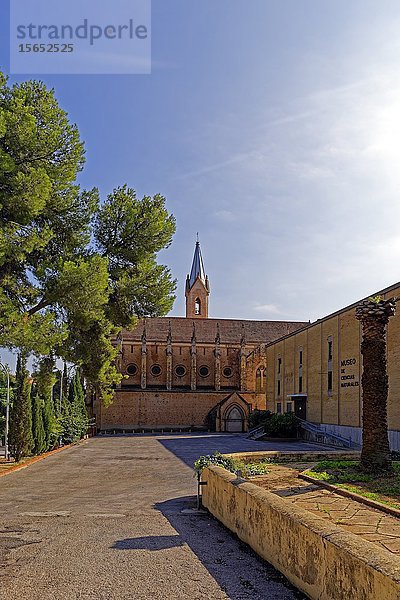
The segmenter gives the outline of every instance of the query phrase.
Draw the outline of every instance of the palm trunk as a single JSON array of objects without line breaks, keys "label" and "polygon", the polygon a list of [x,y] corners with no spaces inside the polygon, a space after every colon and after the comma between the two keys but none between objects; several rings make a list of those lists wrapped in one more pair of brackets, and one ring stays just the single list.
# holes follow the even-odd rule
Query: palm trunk
[{"label": "palm trunk", "polygon": [[381,470],[391,470],[391,461],[388,434],[387,411],[388,383],[386,352],[386,333],[388,320],[395,312],[395,300],[382,300],[378,298],[365,301],[356,308],[356,318],[362,322],[363,336],[361,351],[363,358],[362,391],[363,405],[363,430],[361,460],[361,465],[364,470],[377,472]]}]

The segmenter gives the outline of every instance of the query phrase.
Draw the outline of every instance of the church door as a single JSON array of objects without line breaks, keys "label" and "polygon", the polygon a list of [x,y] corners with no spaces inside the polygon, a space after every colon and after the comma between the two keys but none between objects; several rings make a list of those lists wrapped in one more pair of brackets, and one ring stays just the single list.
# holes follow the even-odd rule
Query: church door
[{"label": "church door", "polygon": [[244,414],[239,407],[234,406],[226,412],[225,423],[225,431],[230,432],[244,432]]}]

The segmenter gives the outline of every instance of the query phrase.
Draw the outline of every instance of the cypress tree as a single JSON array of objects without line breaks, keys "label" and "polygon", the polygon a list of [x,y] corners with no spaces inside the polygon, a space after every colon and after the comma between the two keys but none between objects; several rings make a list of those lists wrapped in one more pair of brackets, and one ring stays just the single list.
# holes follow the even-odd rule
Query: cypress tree
[{"label": "cypress tree", "polygon": [[16,377],[14,398],[11,413],[9,437],[10,447],[10,451],[17,463],[21,458],[30,454],[34,446],[32,432],[32,423],[31,386],[27,370],[25,364],[27,360],[19,355],[17,361]]},{"label": "cypress tree", "polygon": [[[61,393],[61,379],[62,371],[58,370],[57,370],[55,375],[56,379],[55,383],[53,387],[52,398],[53,396],[53,408],[54,414],[58,417],[62,416],[61,415],[60,395]],[[64,395],[64,390],[63,392],[63,397]]]},{"label": "cypress tree", "polygon": [[77,420],[79,424],[79,438],[83,438],[86,434],[88,429],[88,417],[85,400],[85,392],[82,384],[80,375],[79,371],[76,371],[74,379],[75,383],[74,390],[75,395],[74,402],[74,412],[76,416]]},{"label": "cypress tree", "polygon": [[33,424],[32,429],[34,444],[34,454],[42,454],[46,449],[46,436],[44,427],[43,416],[43,404],[40,398],[38,393],[36,391],[32,405],[32,420]]},{"label": "cypress tree", "polygon": [[78,393],[76,383],[76,378],[75,374],[69,385],[68,396],[69,405],[70,409],[72,441],[76,441],[80,439],[81,424],[80,421],[81,421],[78,407],[77,398]]},{"label": "cypress tree", "polygon": [[69,385],[68,397],[70,414],[70,426],[72,441],[76,441],[82,438],[86,434],[88,427],[88,418],[85,401],[85,393],[81,381],[79,372],[77,369]]},{"label": "cypress tree", "polygon": [[74,424],[73,407],[68,396],[63,395],[62,400],[60,421],[61,431],[61,435],[63,443],[67,444],[71,443],[76,440],[76,433]]},{"label": "cypress tree", "polygon": [[65,361],[64,363],[63,372],[63,376],[62,380],[63,384],[63,388],[62,392],[63,396],[67,396],[69,387],[68,384],[68,376],[67,365]]},{"label": "cypress tree", "polygon": [[59,398],[60,386],[56,385],[59,375],[59,371],[55,371],[55,358],[51,355],[41,359],[38,366],[39,367],[35,375],[35,380],[37,385],[37,389],[42,402],[43,422],[45,434],[45,442],[46,450],[50,450],[54,448],[59,438],[61,431],[60,425],[57,417],[59,414]]},{"label": "cypress tree", "polygon": [[61,427],[57,418],[54,413],[53,401],[52,401],[51,395],[45,398],[43,408],[43,421],[45,433],[46,443],[46,450],[51,450],[54,448],[61,433]]},{"label": "cypress tree", "polygon": [[69,403],[63,397],[61,408],[61,412],[59,420],[61,428],[61,433],[62,443],[66,444],[70,443],[72,434],[71,430],[70,417]]}]

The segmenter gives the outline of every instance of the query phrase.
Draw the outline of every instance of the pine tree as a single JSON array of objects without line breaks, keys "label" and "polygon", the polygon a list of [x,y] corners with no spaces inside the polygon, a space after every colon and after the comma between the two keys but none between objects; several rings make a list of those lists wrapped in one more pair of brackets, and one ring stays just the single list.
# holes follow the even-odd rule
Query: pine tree
[{"label": "pine tree", "polygon": [[84,146],[76,126],[69,122],[67,113],[59,106],[53,90],[49,90],[41,81],[26,81],[9,86],[6,78],[0,71],[0,180],[1,202],[0,237],[0,304],[1,314],[0,345],[18,349],[23,348],[37,356],[57,355],[68,361],[79,363],[88,384],[106,404],[113,400],[115,386],[123,378],[115,363],[116,351],[110,338],[114,331],[135,324],[137,317],[164,315],[172,308],[176,284],[168,268],[158,262],[159,252],[170,245],[175,229],[175,218],[167,212],[165,198],[159,194],[138,198],[134,190],[125,185],[116,188],[100,206],[98,189],[83,191],[75,181],[84,164]]},{"label": "pine tree", "polygon": [[11,413],[9,439],[11,456],[12,455],[17,463],[21,458],[30,454],[34,446],[32,431],[32,424],[31,387],[27,370],[25,365],[26,361],[24,356],[19,355],[17,360],[16,379],[14,397]]},{"label": "pine tree", "polygon": [[43,416],[43,403],[39,396],[37,390],[34,395],[34,399],[32,405],[32,429],[34,445],[34,450],[33,450],[35,454],[41,454],[46,451],[46,436],[44,427]]}]

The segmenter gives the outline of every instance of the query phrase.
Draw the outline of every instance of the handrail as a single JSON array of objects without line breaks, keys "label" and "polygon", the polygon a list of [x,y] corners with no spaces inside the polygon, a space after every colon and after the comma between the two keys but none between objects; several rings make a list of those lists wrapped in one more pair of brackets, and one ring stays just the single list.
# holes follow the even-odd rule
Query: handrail
[{"label": "handrail", "polygon": [[258,426],[249,430],[248,433],[251,434],[257,433],[264,430],[264,425],[260,425],[262,426]]},{"label": "handrail", "polygon": [[327,440],[331,439],[332,440],[336,440],[344,444],[349,447],[353,445],[358,446],[360,445],[353,441],[352,440],[339,435],[332,432],[327,431],[323,429],[319,426],[315,424],[310,423],[310,422],[299,419],[299,423],[301,428],[312,433],[316,433],[324,436]]},{"label": "handrail", "polygon": [[265,434],[265,426],[263,425],[259,426],[258,426],[248,431],[248,433],[247,438],[260,437]]}]

